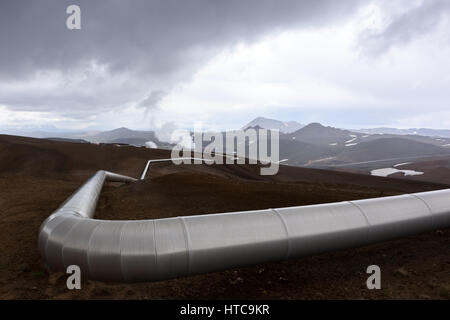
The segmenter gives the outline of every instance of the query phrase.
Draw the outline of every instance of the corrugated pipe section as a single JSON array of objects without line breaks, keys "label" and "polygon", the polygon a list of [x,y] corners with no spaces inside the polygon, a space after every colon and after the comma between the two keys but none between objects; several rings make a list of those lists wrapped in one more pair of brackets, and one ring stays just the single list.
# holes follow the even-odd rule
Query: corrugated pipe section
[{"label": "corrugated pipe section", "polygon": [[64,271],[68,265],[79,265],[82,275],[88,278],[106,281],[128,282],[161,280],[221,270],[234,267],[293,258],[339,249],[355,247],[450,226],[450,189],[389,197],[306,206],[191,216],[150,220],[128,221],[113,221],[92,219],[100,192],[105,181],[132,182],[136,179],[103,171],[99,171],[90,179],[42,224],[39,235],[39,247],[43,260],[49,269]]}]

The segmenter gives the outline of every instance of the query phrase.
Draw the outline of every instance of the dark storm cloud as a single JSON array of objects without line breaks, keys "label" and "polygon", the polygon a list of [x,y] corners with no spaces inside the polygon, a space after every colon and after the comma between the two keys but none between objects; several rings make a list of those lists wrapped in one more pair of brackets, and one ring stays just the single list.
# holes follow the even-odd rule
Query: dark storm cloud
[{"label": "dark storm cloud", "polygon": [[[10,110],[55,111],[76,118],[124,105],[129,101],[139,102],[150,92],[157,90],[169,91],[173,85],[188,80],[194,71],[217,52],[240,42],[251,42],[268,33],[295,27],[311,27],[331,24],[350,15],[357,7],[359,0],[344,1],[324,0],[309,1],[291,0],[280,1],[272,0],[165,0],[151,1],[145,0],[123,1],[119,0],[101,1],[49,0],[43,1],[15,0],[0,2],[0,105],[5,104]],[[67,30],[66,25],[66,7],[74,3],[81,7],[81,30]],[[26,81],[53,83],[53,87],[25,85]],[[100,74],[97,68],[106,66],[106,71]]]},{"label": "dark storm cloud", "polygon": [[[4,75],[19,77],[38,69],[51,69],[68,70],[93,60],[107,64],[114,70],[133,70],[137,72],[150,72],[155,75],[174,73],[183,67],[200,62],[208,52],[228,43],[239,41],[250,41],[266,32],[289,27],[295,25],[309,25],[328,23],[351,12],[357,1],[344,1],[322,0],[317,1],[219,0],[204,0],[118,1],[64,1],[60,0],[48,1],[15,0],[0,2],[0,39],[2,46],[0,53],[0,72]],[[76,4],[81,7],[82,17],[82,29],[78,31],[67,30],[65,24],[67,16],[65,11],[68,4]]]}]

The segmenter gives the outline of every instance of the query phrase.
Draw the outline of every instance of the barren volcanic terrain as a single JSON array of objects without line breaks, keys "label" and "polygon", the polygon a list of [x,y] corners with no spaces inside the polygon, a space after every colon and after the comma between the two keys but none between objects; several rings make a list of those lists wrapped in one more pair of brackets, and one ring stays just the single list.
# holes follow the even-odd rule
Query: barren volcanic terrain
[{"label": "barren volcanic terrain", "polygon": [[[49,274],[43,266],[37,248],[37,238],[40,224],[78,187],[99,169],[139,177],[148,159],[166,158],[170,156],[170,151],[123,146],[87,144],[0,135],[0,240],[3,246],[0,261],[0,299],[326,299],[450,299],[450,230],[446,229],[360,248],[346,250],[280,262],[263,264],[167,281],[129,284],[83,281],[81,290],[68,291],[66,287],[66,275],[62,273]],[[450,185],[392,178],[384,178],[350,173],[282,166],[277,176],[259,176],[259,167],[247,165],[188,165],[176,166],[170,163],[151,164],[147,179],[130,184],[106,184],[98,204],[96,217],[102,219],[142,219],[313,204],[358,199],[449,188]],[[368,290],[366,286],[366,267],[373,264],[380,265],[382,273],[382,290]]]}]

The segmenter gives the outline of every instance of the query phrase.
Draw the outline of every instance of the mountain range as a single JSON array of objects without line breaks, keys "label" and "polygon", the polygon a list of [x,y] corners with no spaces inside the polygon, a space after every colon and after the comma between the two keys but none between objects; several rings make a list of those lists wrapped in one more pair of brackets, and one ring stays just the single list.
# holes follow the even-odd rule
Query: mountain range
[{"label": "mountain range", "polygon": [[69,131],[46,127],[43,131],[38,128],[28,128],[3,130],[3,133],[20,136],[25,136],[37,138],[43,138],[58,141],[86,143],[96,143],[125,144],[135,146],[150,146],[160,148],[167,148],[173,145],[169,143],[161,141],[156,137],[155,131],[143,131],[133,130],[123,127],[107,131]]},{"label": "mountain range", "polygon": [[443,137],[450,138],[450,130],[446,129],[439,129],[419,128],[415,128],[403,129],[384,127],[374,128],[354,130],[355,132],[359,132],[371,134],[384,134],[407,135],[417,135],[437,137]]},{"label": "mountain range", "polygon": [[[423,160],[450,155],[450,130],[420,129],[404,129],[382,128],[354,130],[341,129],[316,123],[305,125],[295,121],[282,121],[261,117],[257,117],[246,125],[242,129],[255,128],[276,129],[280,130],[280,159],[284,164],[324,168],[355,168],[367,171],[385,166],[389,166],[404,162]],[[160,140],[154,131],[141,131],[133,130],[123,127],[108,131],[64,131],[49,127],[41,128],[23,128],[17,132],[12,132],[4,129],[5,133],[29,136],[69,142],[81,142],[117,144],[123,144],[164,149],[170,148],[174,145]],[[246,144],[257,142],[247,140]]]},{"label": "mountain range", "polygon": [[[280,132],[280,160],[285,164],[324,168],[356,168],[368,172],[373,169],[397,164],[402,162],[446,156],[450,156],[450,138],[412,134],[408,134],[405,130],[404,134],[381,133],[369,133],[356,130],[341,129],[323,125],[319,123],[311,123],[291,133]],[[258,122],[256,118],[252,123],[254,128],[264,127],[264,122]],[[438,130],[427,129],[431,133],[436,133]]]},{"label": "mountain range", "polygon": [[276,130],[277,128],[280,132],[285,133],[291,133],[296,131],[305,126],[295,121],[289,121],[285,122],[273,119],[266,118],[262,117],[257,117],[242,128],[244,130],[250,127],[253,127],[258,126],[262,128]]}]

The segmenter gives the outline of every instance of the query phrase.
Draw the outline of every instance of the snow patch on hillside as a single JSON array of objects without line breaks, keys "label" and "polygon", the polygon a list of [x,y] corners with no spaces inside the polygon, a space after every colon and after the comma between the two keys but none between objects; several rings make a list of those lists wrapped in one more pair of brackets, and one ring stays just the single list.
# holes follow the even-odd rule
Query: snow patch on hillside
[{"label": "snow patch on hillside", "polygon": [[402,173],[406,176],[412,176],[425,174],[422,172],[411,170],[400,170],[393,168],[383,168],[381,169],[376,169],[371,171],[371,175],[375,176],[386,177],[395,173],[401,172]]}]

